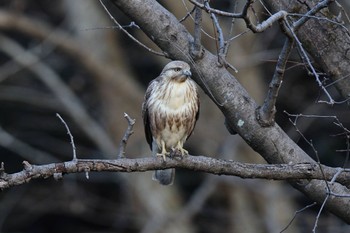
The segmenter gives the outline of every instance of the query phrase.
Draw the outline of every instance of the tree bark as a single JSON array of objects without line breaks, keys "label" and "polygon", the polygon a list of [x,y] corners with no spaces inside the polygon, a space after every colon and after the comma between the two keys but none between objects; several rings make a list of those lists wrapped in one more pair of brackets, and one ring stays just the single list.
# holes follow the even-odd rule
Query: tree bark
[{"label": "tree bark", "polygon": [[[343,98],[350,98],[350,65],[350,38],[349,31],[344,27],[337,25],[333,22],[336,16],[331,13],[328,8],[324,8],[320,13],[316,14],[319,18],[314,18],[310,18],[297,32],[298,37],[302,43],[303,46],[325,73],[332,79]],[[302,1],[277,0],[266,0],[267,3],[273,11],[285,10],[290,13],[304,14],[305,13],[319,2],[318,0],[312,0],[302,3]],[[324,20],[328,19],[332,21]]]}]

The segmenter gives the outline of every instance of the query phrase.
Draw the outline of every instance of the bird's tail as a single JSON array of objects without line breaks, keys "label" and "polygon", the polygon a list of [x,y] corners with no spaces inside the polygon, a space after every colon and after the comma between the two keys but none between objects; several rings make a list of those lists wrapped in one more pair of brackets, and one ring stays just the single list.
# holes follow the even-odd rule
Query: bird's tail
[{"label": "bird's tail", "polygon": [[155,171],[153,175],[152,179],[159,182],[162,185],[172,185],[174,181],[175,174],[175,170],[173,167],[172,169],[158,170]]}]

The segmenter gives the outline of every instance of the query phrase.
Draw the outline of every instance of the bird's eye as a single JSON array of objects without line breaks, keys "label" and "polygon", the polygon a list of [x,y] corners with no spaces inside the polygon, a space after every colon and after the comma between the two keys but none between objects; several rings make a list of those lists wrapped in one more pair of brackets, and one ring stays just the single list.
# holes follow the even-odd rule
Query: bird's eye
[{"label": "bird's eye", "polygon": [[181,68],[174,68],[174,71],[178,72],[181,71]]}]

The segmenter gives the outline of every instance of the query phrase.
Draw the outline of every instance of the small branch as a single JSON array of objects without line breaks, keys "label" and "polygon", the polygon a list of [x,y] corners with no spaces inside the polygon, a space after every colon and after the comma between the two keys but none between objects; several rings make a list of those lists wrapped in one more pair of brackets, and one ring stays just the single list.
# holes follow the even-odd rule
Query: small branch
[{"label": "small branch", "polygon": [[187,18],[191,16],[194,11],[195,11],[196,7],[195,6],[191,9],[192,10],[188,12],[187,10],[187,13],[184,17],[179,20],[179,23],[181,23],[187,19]]},{"label": "small branch", "polygon": [[[199,172],[204,172],[219,175],[237,176],[242,178],[246,178],[279,180],[302,179],[314,179],[331,181],[334,176],[338,171],[337,169],[324,166],[322,173],[318,164],[302,163],[304,164],[252,164],[221,160],[203,156],[193,156],[189,155],[181,160],[171,159],[164,160],[151,157],[134,159],[129,159],[125,158],[113,160],[85,159],[80,159],[59,163],[53,163],[45,165],[31,165],[31,169],[24,170],[13,174],[7,174],[2,169],[0,179],[0,189],[4,189],[26,183],[33,179],[46,178],[60,174],[80,173],[93,172],[143,172],[153,170],[172,168],[180,168],[187,169]],[[350,174],[350,170],[343,170],[343,172],[337,176],[336,181],[341,184],[349,186]]]},{"label": "small branch", "polygon": [[[219,66],[224,66],[225,68],[229,67],[230,68],[235,72],[237,73],[238,71],[237,69],[226,61],[225,56],[226,52],[225,47],[225,41],[222,29],[219,23],[218,19],[214,13],[210,13],[210,16],[213,22],[213,24],[216,30],[217,36],[216,35],[218,43],[217,45],[218,55],[218,60]],[[209,7],[209,4],[207,0],[205,3],[206,8],[207,7]]]},{"label": "small branch", "polygon": [[267,95],[262,106],[258,107],[256,111],[256,116],[258,121],[261,126],[266,127],[271,126],[275,123],[276,103],[278,95],[282,82],[285,71],[285,69],[288,58],[293,46],[293,42],[290,38],[286,38],[283,48],[280,54],[278,59],[273,77],[269,86],[269,90]]},{"label": "small branch", "polygon": [[[229,39],[225,41],[225,57],[226,57],[229,50],[230,44],[230,42],[232,38],[233,30],[235,22],[235,18],[232,18],[230,26],[230,28],[228,36]],[[236,1],[235,1],[233,9],[234,9],[234,11],[236,10],[238,2]]]},{"label": "small branch", "polygon": [[289,29],[285,32],[287,36],[292,37],[295,41],[299,50],[299,55],[300,53],[301,58],[307,65],[310,68],[313,75],[318,85],[325,94],[327,96],[328,100],[324,101],[319,100],[318,102],[320,103],[324,103],[332,105],[336,103],[333,99],[320,79],[318,74],[312,64],[300,41],[295,32],[313,16],[317,13],[322,9],[326,7],[331,3],[335,1],[333,0],[324,0],[320,2],[310,10],[302,17],[291,25],[289,24],[288,20],[284,20],[284,21],[286,25],[286,29]]},{"label": "small branch", "polygon": [[[126,30],[124,29],[122,25],[119,24],[117,20],[113,17],[105,5],[102,1],[103,0],[99,0],[100,3],[106,12],[112,20],[117,26],[117,28],[121,30],[123,32],[131,39],[142,47],[146,49],[148,51],[156,55],[166,57],[166,54],[162,52],[158,52],[148,47],[133,36]],[[134,23],[138,28],[139,28],[138,25],[137,25]]]},{"label": "small branch", "polygon": [[254,0],[247,0],[247,1],[241,13],[233,13],[222,11],[215,9],[211,8],[208,4],[202,4],[198,2],[195,0],[188,0],[194,5],[203,9],[208,13],[210,14],[214,14],[226,17],[236,18],[240,18],[245,20],[246,26],[250,29],[255,33],[259,33],[264,31],[268,28],[272,26],[272,24],[276,22],[277,21],[284,20],[288,14],[286,11],[280,11],[270,16],[268,19],[257,25],[254,25],[251,21],[248,15],[248,10],[254,2]]},{"label": "small branch", "polygon": [[76,149],[73,136],[70,131],[69,127],[68,126],[62,117],[57,113],[56,114],[56,115],[61,121],[64,125],[67,131],[67,133],[70,137],[71,144],[72,146],[73,156],[73,160],[76,160],[77,158],[76,153]]},{"label": "small branch", "polygon": [[[214,13],[210,13],[210,16],[213,22],[213,24],[216,30],[217,34],[218,48],[217,47],[218,53],[219,62],[222,66],[221,56],[222,57],[224,53],[224,47],[225,49],[224,42],[224,37],[223,32],[221,28],[218,20],[215,14]],[[209,4],[207,0],[205,3],[206,8],[207,7],[209,7]]]},{"label": "small branch", "polygon": [[[200,8],[205,10],[208,14],[213,13],[222,16],[227,17],[238,18],[242,18],[242,13],[233,13],[222,11],[212,8],[211,8],[208,6],[195,0],[189,0],[192,4]],[[250,1],[252,0],[248,0]]]},{"label": "small branch", "polygon": [[255,25],[251,23],[249,18],[245,19],[248,28],[249,28],[255,33],[259,33],[264,31],[272,26],[272,24],[278,21],[280,21],[285,20],[285,19],[288,14],[286,11],[280,11],[272,15],[266,20],[259,24],[255,26]]},{"label": "small branch", "polygon": [[[202,58],[204,54],[204,50],[202,48],[201,41],[201,37],[202,25],[201,27],[202,21],[202,9],[196,6],[195,7],[195,17],[194,21],[195,25],[194,30],[194,40],[190,48],[191,50],[191,56],[192,54],[194,61],[198,60]],[[200,0],[201,2],[204,0]]]},{"label": "small branch", "polygon": [[134,133],[133,131],[133,127],[135,123],[135,119],[130,118],[130,116],[126,113],[124,113],[124,119],[125,117],[128,123],[128,126],[126,131],[120,143],[119,147],[119,151],[117,157],[118,159],[123,158],[125,158],[125,150],[129,137]]},{"label": "small branch", "polygon": [[318,204],[315,202],[313,203],[308,205],[299,210],[295,211],[294,215],[291,220],[284,229],[279,232],[282,233],[288,229],[289,227],[293,222],[299,213],[303,212],[304,211],[309,208],[314,206]]},{"label": "small branch", "polygon": [[322,9],[327,7],[330,3],[334,2],[334,0],[324,0],[320,2],[309,11],[301,18],[297,21],[292,24],[293,28],[295,31],[297,30],[305,23],[310,19],[310,16],[314,16],[317,13]]}]

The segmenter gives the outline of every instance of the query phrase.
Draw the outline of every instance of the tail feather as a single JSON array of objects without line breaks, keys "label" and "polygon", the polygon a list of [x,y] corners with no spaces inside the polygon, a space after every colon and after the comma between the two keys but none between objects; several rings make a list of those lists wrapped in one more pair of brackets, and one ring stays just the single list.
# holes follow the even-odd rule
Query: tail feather
[{"label": "tail feather", "polygon": [[175,173],[175,169],[171,168],[173,169],[157,170],[155,171],[153,175],[152,179],[159,182],[162,185],[172,185],[174,181]]}]

